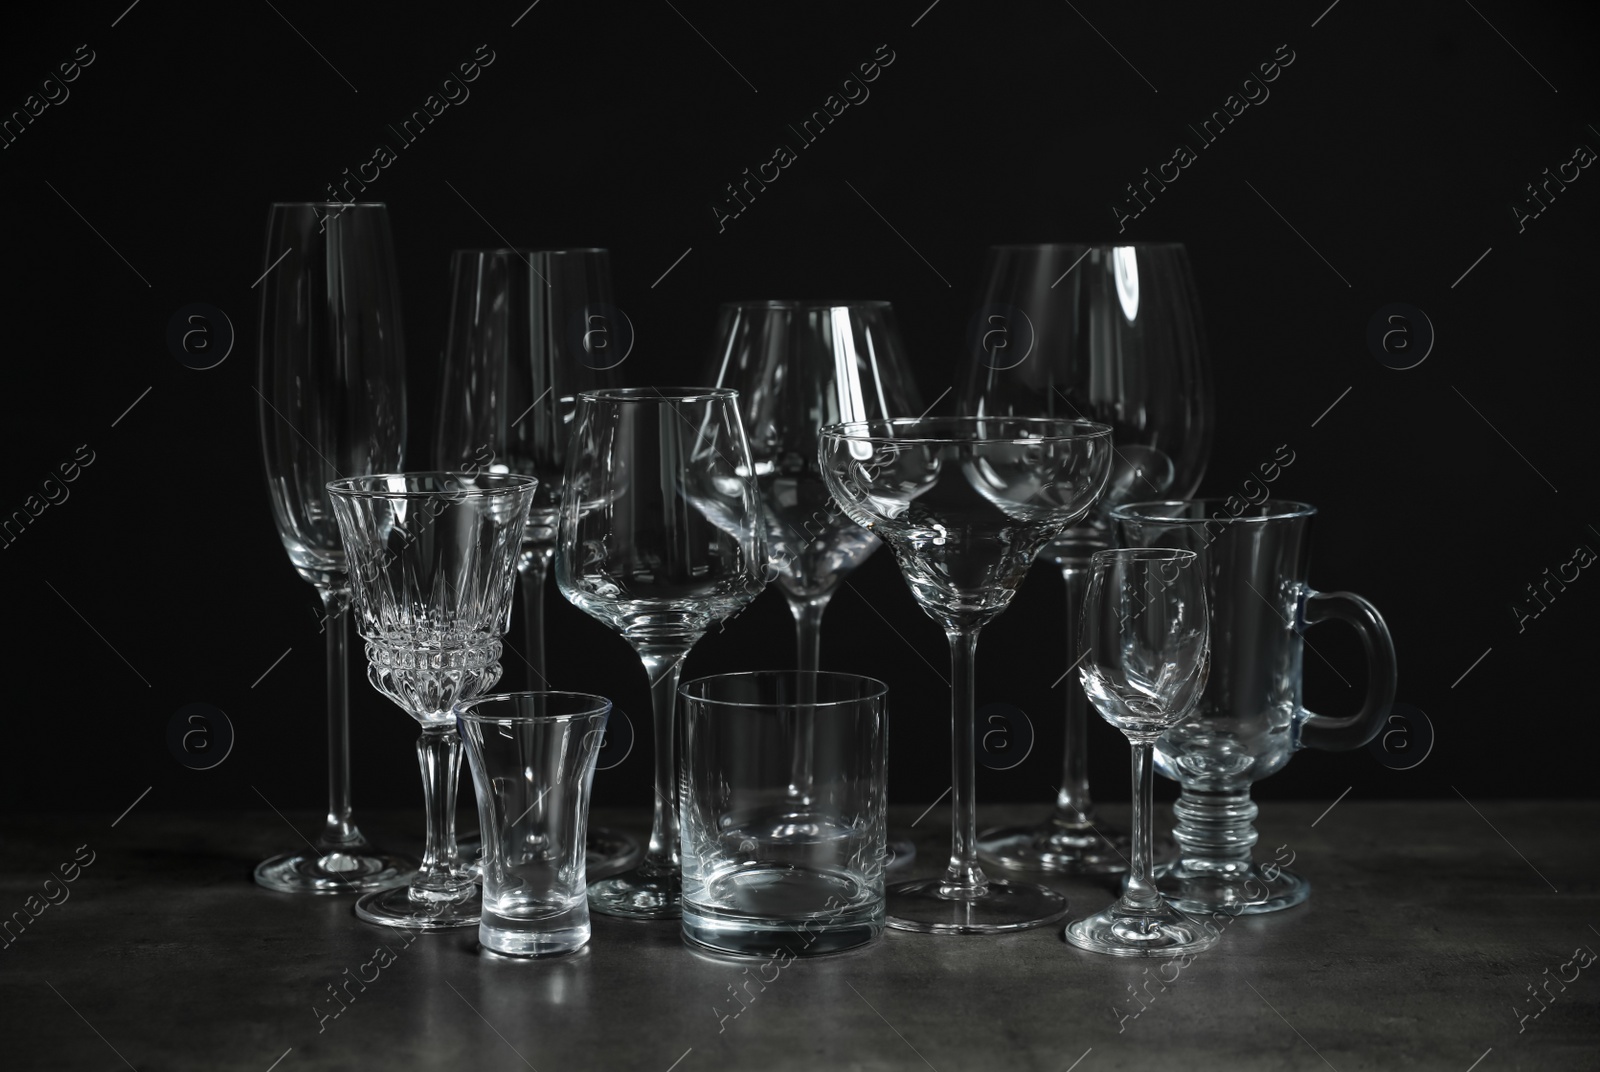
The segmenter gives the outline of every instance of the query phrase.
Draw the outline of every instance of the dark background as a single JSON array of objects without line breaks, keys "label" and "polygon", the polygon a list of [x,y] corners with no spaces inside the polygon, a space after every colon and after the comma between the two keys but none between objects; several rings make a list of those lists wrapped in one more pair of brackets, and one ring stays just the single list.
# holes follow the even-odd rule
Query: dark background
[{"label": "dark background", "polygon": [[[1364,593],[1386,616],[1399,651],[1399,699],[1424,712],[1436,737],[1423,763],[1307,752],[1256,790],[1259,798],[1587,796],[1597,580],[1583,574],[1520,632],[1511,605],[1583,543],[1600,550],[1592,442],[1597,175],[1583,174],[1520,234],[1510,205],[1582,143],[1600,149],[1588,11],[1580,4],[1346,1],[1144,8],[1089,0],[992,5],[953,0],[834,5],[508,3],[504,5],[212,4],[114,0],[60,14],[8,9],[0,36],[0,112],[10,113],[85,42],[96,59],[1,157],[7,341],[0,507],[9,515],[84,443],[95,460],[10,546],[2,549],[13,732],[4,770],[7,807],[121,809],[151,785],[150,807],[319,808],[324,800],[323,657],[315,592],[292,572],[273,527],[256,437],[255,337],[267,202],[319,198],[483,44],[495,61],[362,196],[390,205],[406,306],[412,458],[426,458],[445,314],[448,251],[459,246],[608,246],[638,344],[621,371],[633,385],[697,379],[719,300],[851,295],[893,300],[927,400],[961,381],[966,322],[988,243],[1115,239],[1114,204],[1285,43],[1296,58],[1249,109],[1123,235],[1188,243],[1205,307],[1219,428],[1203,492],[1229,495],[1284,443],[1297,455],[1273,491],[1318,505],[1312,584]],[[930,802],[949,785],[946,644],[881,552],[834,601],[825,629],[824,666],[882,676],[892,689],[891,799]],[[1038,733],[1031,756],[1014,770],[980,772],[981,799],[1049,800],[1060,773],[1061,580],[1042,564],[980,646],[979,700],[1022,708]],[[611,694],[642,734],[630,758],[596,778],[599,802],[645,804],[651,797],[646,679],[629,647],[554,593],[548,607],[554,684]],[[357,808],[419,802],[411,722],[363,682],[356,648],[352,686]],[[885,43],[895,58],[856,104],[720,234],[710,205]],[[794,633],[775,590],[690,654],[686,675],[789,664]],[[1306,662],[1308,705],[1333,714],[1353,710],[1365,681],[1354,635],[1333,624],[1314,630]],[[230,358],[207,372],[183,367],[164,341],[173,312],[194,301],[220,307],[239,334]],[[1388,369],[1366,347],[1368,317],[1392,301],[1425,309],[1439,338],[1420,368]],[[193,701],[222,708],[238,735],[225,763],[187,770],[167,750],[168,719]],[[1090,730],[1097,797],[1127,800],[1126,743],[1098,721]],[[522,687],[522,663],[509,655],[503,687]]]}]

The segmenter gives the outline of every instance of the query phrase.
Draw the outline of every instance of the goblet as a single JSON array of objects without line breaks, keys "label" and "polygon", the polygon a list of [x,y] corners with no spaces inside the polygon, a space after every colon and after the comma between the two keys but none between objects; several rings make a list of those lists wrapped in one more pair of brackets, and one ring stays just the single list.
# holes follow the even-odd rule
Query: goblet
[{"label": "goblet", "polygon": [[1111,460],[1111,428],[1095,422],[1017,418],[960,417],[873,420],[836,425],[823,430],[819,454],[828,488],[850,516],[886,540],[922,610],[944,627],[952,653],[952,853],[943,877],[896,884],[888,889],[888,926],[935,933],[992,933],[1048,923],[1066,914],[1065,898],[1039,885],[987,879],[976,855],[974,677],[977,638],[981,628],[1005,609],[1038,553],[1068,526],[1084,517],[1105,487]]},{"label": "goblet", "polygon": [[[509,249],[459,249],[451,255],[452,294],[440,391],[434,463],[445,469],[469,467],[534,475],[539,481],[518,563],[529,689],[547,690],[544,610],[546,579],[553,555],[566,456],[578,390],[617,385],[617,368],[631,346],[632,330],[612,303],[610,260],[607,249],[530,250]],[[624,869],[638,860],[642,847],[625,833],[592,827],[587,833],[586,866],[592,872]]]},{"label": "goblet", "polygon": [[345,555],[324,485],[339,476],[400,469],[406,432],[405,373],[397,278],[387,212],[384,204],[275,203],[268,216],[262,288],[257,392],[262,446],[275,523],[293,566],[318,591],[324,608],[329,798],[327,817],[313,852],[288,852],[264,861],[254,870],[256,883],[277,891],[321,894],[366,891],[405,882],[416,866],[412,860],[375,851],[352,819],[347,681],[349,588]]},{"label": "goblet", "polygon": [[[797,627],[799,680],[804,688],[818,679],[822,617],[839,584],[880,546],[878,538],[843,514],[829,495],[818,465],[818,438],[821,427],[845,421],[921,415],[923,410],[891,306],[887,301],[766,300],[726,303],[720,309],[715,346],[708,362],[708,381],[738,390],[740,409],[762,494],[769,552]],[[814,711],[804,702],[794,709],[790,796],[794,808],[780,823],[804,825],[810,794]],[[895,867],[908,866],[916,853],[910,838],[891,838],[889,856]]]},{"label": "goblet", "polygon": [[733,390],[712,388],[641,388],[585,391],[579,397],[558,526],[556,576],[559,589],[574,604],[621,635],[637,652],[650,680],[655,741],[655,799],[651,834],[644,860],[633,870],[589,884],[590,907],[601,914],[650,919],[679,917],[681,886],[678,775],[674,705],[683,658],[711,625],[738,612],[764,589],[769,571],[759,492]]},{"label": "goblet", "polygon": [[1192,714],[1205,688],[1210,666],[1210,622],[1203,571],[1191,568],[1197,557],[1192,551],[1162,547],[1097,551],[1091,558],[1090,581],[1083,613],[1084,659],[1078,673],[1087,696],[1106,721],[1125,733],[1133,747],[1133,852],[1123,896],[1102,912],[1070,923],[1064,934],[1069,943],[1091,951],[1121,956],[1178,956],[1210,948],[1219,935],[1168,905],[1152,880],[1153,751],[1155,739]]},{"label": "goblet", "polygon": [[[1058,537],[1044,553],[1061,568],[1066,588],[1066,660],[1073,664],[1084,649],[1077,632],[1091,552],[1114,544],[1107,510],[1132,498],[1187,497],[1199,484],[1209,457],[1214,419],[1211,387],[1197,296],[1184,246],[1174,243],[992,246],[987,257],[984,288],[968,334],[970,374],[961,397],[963,411],[977,414],[1085,418],[1112,425],[1115,450],[1107,490],[1092,513]],[[1097,819],[1087,778],[1088,703],[1075,678],[1062,683],[1065,700],[1064,768],[1054,811],[1042,824],[1001,828],[980,834],[980,855],[1009,867],[1053,873],[1114,873],[1126,869],[1127,837]]]},{"label": "goblet", "polygon": [[455,836],[455,809],[461,744],[451,708],[491,688],[502,674],[499,660],[516,578],[515,566],[537,481],[534,477],[466,472],[426,472],[346,478],[328,485],[349,563],[359,632],[366,641],[369,683],[418,721],[422,728],[417,750],[423,778],[427,820],[426,846],[421,866],[409,886],[365,894],[356,904],[356,916],[368,922],[417,930],[477,925],[481,901],[470,870],[460,865]]}]

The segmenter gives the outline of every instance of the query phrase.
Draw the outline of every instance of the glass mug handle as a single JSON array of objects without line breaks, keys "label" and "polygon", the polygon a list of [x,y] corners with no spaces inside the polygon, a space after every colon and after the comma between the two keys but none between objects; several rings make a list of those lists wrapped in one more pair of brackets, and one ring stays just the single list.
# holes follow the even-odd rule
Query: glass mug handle
[{"label": "glass mug handle", "polygon": [[1376,736],[1390,713],[1397,687],[1396,657],[1390,632],[1377,609],[1364,598],[1349,592],[1320,593],[1305,588],[1300,603],[1296,633],[1303,633],[1309,626],[1331,619],[1341,620],[1356,628],[1368,660],[1368,689],[1362,708],[1353,715],[1338,717],[1319,715],[1302,708],[1297,724],[1297,746],[1336,751],[1352,750],[1365,746]]}]

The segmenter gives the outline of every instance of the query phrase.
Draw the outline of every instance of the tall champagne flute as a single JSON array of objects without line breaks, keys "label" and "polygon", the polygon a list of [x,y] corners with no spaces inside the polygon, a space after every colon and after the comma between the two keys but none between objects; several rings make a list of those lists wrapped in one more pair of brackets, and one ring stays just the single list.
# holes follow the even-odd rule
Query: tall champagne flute
[{"label": "tall champagne flute", "polygon": [[405,882],[416,863],[375,851],[351,818],[347,669],[349,586],[346,557],[325,485],[334,478],[400,469],[406,432],[404,354],[398,286],[388,215],[384,203],[274,203],[269,210],[263,267],[257,391],[262,448],[275,522],[292,564],[304,579],[316,587],[324,605],[327,667],[329,807],[313,852],[289,852],[262,862],[254,873],[259,885],[284,892],[327,893],[365,891]]},{"label": "tall champagne flute", "polygon": [[767,583],[769,567],[759,494],[734,390],[715,388],[635,388],[582,392],[579,398],[558,527],[556,574],[559,590],[578,607],[622,635],[638,653],[651,683],[655,744],[655,801],[650,843],[642,864],[626,873],[590,883],[589,900],[594,912],[636,918],[670,918],[680,915],[679,797],[674,707],[682,660],[710,626],[736,613],[757,596]]},{"label": "tall champagne flute", "polygon": [[978,864],[976,842],[974,679],[978,632],[1006,608],[1038,553],[1067,527],[1085,516],[1105,487],[1111,456],[1111,429],[1102,423],[1065,420],[957,417],[863,421],[823,429],[820,454],[827,485],[854,519],[878,533],[890,546],[916,601],[945,630],[952,653],[952,849],[948,868],[941,877],[897,884],[888,888],[887,925],[901,929],[947,934],[994,933],[1044,924],[1066,914],[1063,896],[1037,884],[989,879]]},{"label": "tall champagne flute", "polygon": [[[779,585],[795,618],[802,685],[812,684],[820,667],[821,623],[825,609],[845,577],[874,552],[881,542],[868,530],[852,521],[829,495],[818,461],[819,433],[824,425],[864,419],[919,416],[923,410],[891,306],[887,301],[828,301],[762,300],[722,305],[707,380],[739,391],[739,405],[762,494],[769,550]],[[791,803],[802,814],[811,793],[812,714],[803,696],[795,714]],[[897,864],[908,863],[913,853],[909,838],[891,845],[890,856]],[[803,821],[803,815],[790,814],[779,821]]]},{"label": "tall champagne flute", "polygon": [[[1198,487],[1209,457],[1214,419],[1212,392],[1197,295],[1185,247],[1176,243],[999,245],[988,251],[980,300],[968,327],[969,375],[962,394],[962,411],[981,415],[1081,418],[1111,424],[1115,449],[1111,479],[1094,512],[1058,537],[1045,553],[1061,570],[1066,588],[1066,663],[1074,664],[1085,648],[1078,628],[1092,553],[1115,544],[1108,510],[1131,500],[1186,498]],[[1116,873],[1127,869],[1129,837],[1099,821],[1089,792],[1087,758],[1088,701],[1075,675],[1061,685],[1065,695],[1064,769],[1054,811],[1044,823],[984,831],[979,840],[982,856],[1008,867],[1051,873]]]},{"label": "tall champagne flute", "polygon": [[[578,391],[616,385],[619,366],[632,345],[632,329],[613,304],[609,251],[598,248],[543,250],[505,248],[456,250],[451,257],[451,303],[442,371],[434,452],[436,464],[445,469],[471,467],[536,476],[538,486],[518,563],[529,690],[548,690],[543,593],[554,549],[568,444]],[[640,858],[640,845],[625,834],[601,828],[589,828],[586,865],[590,871],[625,868]]]}]

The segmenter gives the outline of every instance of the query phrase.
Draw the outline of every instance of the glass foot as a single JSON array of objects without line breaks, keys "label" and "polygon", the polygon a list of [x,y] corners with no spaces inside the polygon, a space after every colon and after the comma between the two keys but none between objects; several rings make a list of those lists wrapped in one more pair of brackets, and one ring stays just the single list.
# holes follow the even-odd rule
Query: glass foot
[{"label": "glass foot", "polygon": [[1211,947],[1218,939],[1218,934],[1163,902],[1148,911],[1134,911],[1119,901],[1099,913],[1073,922],[1065,928],[1064,938],[1073,945],[1092,952],[1124,957],[1173,957],[1200,952]]},{"label": "glass foot", "polygon": [[1066,897],[1035,884],[990,880],[982,893],[952,895],[943,877],[894,884],[887,888],[887,926],[894,929],[936,934],[990,934],[1025,929],[1054,922],[1064,917],[1068,909]]},{"label": "glass foot", "polygon": [[642,856],[642,847],[637,840],[622,832],[600,827],[591,827],[588,831],[586,843],[586,873],[591,879],[608,876],[625,871],[638,863]]},{"label": "glass foot", "polygon": [[681,873],[675,868],[669,870],[655,867],[648,862],[621,874],[591,882],[588,886],[588,900],[591,911],[606,915],[637,919],[680,919]]},{"label": "glass foot", "polygon": [[1051,820],[1039,825],[996,828],[981,833],[977,841],[980,859],[1011,869],[1036,873],[1101,875],[1126,873],[1131,855],[1131,839],[1128,834],[1102,823],[1068,823]]},{"label": "glass foot", "polygon": [[476,885],[468,885],[465,893],[453,899],[433,899],[414,896],[410,887],[400,887],[366,894],[356,902],[355,913],[358,918],[372,924],[415,930],[439,930],[479,925],[481,910],[481,892]]},{"label": "glass foot", "polygon": [[907,870],[916,859],[916,850],[912,839],[906,835],[890,835],[887,840],[886,851],[885,870],[889,872]]},{"label": "glass foot", "polygon": [[264,861],[255,868],[254,879],[258,885],[278,892],[312,894],[360,893],[404,884],[410,881],[416,870],[416,863],[403,857],[372,853],[363,845],[359,851],[333,851],[318,856],[309,852],[283,854]]},{"label": "glass foot", "polygon": [[1287,869],[1275,868],[1270,880],[1259,865],[1251,864],[1247,870],[1211,871],[1185,868],[1180,860],[1155,869],[1155,884],[1167,901],[1180,910],[1196,914],[1222,912],[1234,915],[1270,913],[1292,907],[1306,901],[1310,892],[1310,882]]}]

